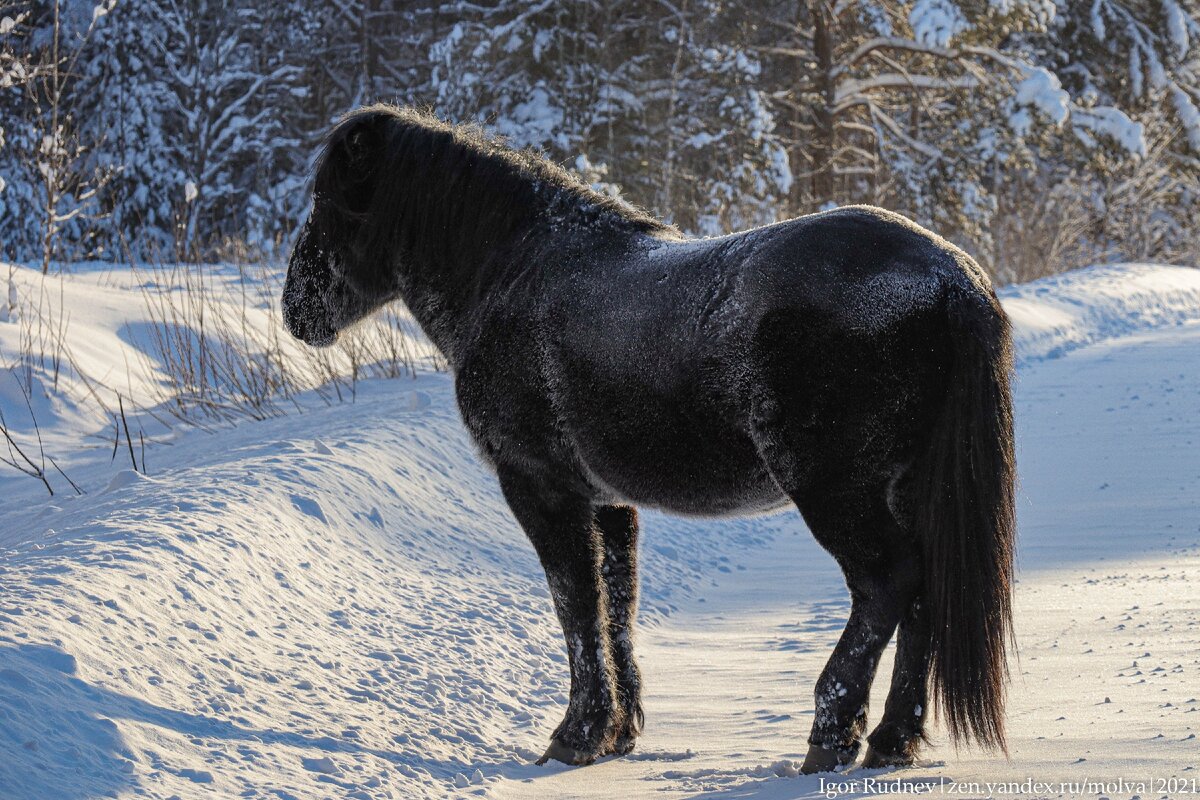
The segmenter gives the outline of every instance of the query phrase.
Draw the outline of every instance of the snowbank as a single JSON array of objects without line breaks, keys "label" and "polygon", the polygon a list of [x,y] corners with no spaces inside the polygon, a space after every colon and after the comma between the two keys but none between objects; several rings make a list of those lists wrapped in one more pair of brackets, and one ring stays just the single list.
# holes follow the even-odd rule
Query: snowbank
[{"label": "snowbank", "polygon": [[1200,320],[1200,269],[1146,264],[1116,264],[1090,267],[1002,289],[999,294],[1013,324],[1018,363],[1057,358],[1071,351],[1092,343],[1138,332]]}]

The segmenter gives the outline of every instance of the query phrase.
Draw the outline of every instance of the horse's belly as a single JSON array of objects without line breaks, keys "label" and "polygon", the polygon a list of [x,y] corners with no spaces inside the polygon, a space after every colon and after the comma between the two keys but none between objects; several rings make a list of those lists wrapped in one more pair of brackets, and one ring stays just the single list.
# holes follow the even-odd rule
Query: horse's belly
[{"label": "horse's belly", "polygon": [[623,473],[618,475],[598,476],[612,501],[636,506],[652,508],[675,514],[695,516],[739,516],[769,512],[785,506],[789,500],[769,477],[758,480],[743,480],[735,484],[727,482],[707,481],[691,473],[685,482],[672,479],[676,477],[666,473],[639,476]]},{"label": "horse's belly", "polygon": [[757,487],[741,487],[744,491],[728,491],[729,487],[718,487],[725,490],[712,493],[681,492],[669,495],[657,492],[647,493],[642,497],[621,494],[618,498],[624,503],[647,508],[652,508],[676,515],[711,517],[748,516],[773,512],[788,506],[790,501],[773,482],[764,483]]},{"label": "horse's belly", "polygon": [[689,434],[670,430],[669,426],[657,435],[647,434],[625,438],[609,436],[579,442],[579,451],[590,473],[615,501],[686,515],[719,516],[761,513],[784,506],[789,500],[770,476],[749,439],[712,429]]}]

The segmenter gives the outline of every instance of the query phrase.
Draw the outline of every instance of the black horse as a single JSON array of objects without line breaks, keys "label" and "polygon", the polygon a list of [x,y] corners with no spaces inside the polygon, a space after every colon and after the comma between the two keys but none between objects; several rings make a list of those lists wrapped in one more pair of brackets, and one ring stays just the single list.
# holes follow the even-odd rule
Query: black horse
[{"label": "black horse", "polygon": [[538,154],[510,149],[471,127],[455,126],[411,109],[376,106],[350,113],[332,132],[316,170],[312,211],[292,254],[282,300],[286,324],[295,336],[316,347],[335,342],[338,332],[394,298],[402,299],[452,367],[460,413],[542,563],[566,641],[571,675],[570,703],[544,757],[577,765],[630,751],[642,727],[641,678],[632,647],[637,601],[638,504],[694,516],[761,512],[794,502],[817,540],[841,565],[853,600],[847,625],[815,687],[816,709],[804,771],[825,771],[854,761],[865,729],[869,690],[881,653],[899,628],[893,682],[882,718],[869,737],[865,766],[911,764],[923,739],[930,686],[953,739],[1004,749],[1005,647],[1011,633],[1014,468],[1008,323],[985,274],[963,251],[898,215],[870,207],[846,207],[711,240],[685,240],[675,228],[594,191]]}]

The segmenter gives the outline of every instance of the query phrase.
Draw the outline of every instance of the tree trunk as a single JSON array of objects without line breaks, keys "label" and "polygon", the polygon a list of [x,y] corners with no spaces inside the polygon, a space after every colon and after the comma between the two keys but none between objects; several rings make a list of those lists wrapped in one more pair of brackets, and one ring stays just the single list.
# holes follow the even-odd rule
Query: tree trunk
[{"label": "tree trunk", "polygon": [[810,12],[813,22],[814,52],[823,103],[815,109],[813,188],[814,200],[818,206],[834,199],[834,166],[837,145],[834,112],[836,89],[833,75],[834,63],[834,34],[832,28],[834,22],[831,11],[825,0],[817,0],[810,5]]}]

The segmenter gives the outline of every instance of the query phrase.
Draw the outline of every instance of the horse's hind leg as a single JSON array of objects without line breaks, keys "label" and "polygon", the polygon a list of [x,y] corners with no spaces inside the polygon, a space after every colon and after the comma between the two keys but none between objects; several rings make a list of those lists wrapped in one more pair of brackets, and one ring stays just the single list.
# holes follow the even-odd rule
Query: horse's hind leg
[{"label": "horse's hind leg", "polygon": [[827,771],[854,761],[866,723],[870,689],[880,658],[904,611],[911,603],[919,585],[919,559],[913,555],[901,555],[893,545],[900,530],[883,504],[867,513],[856,513],[853,505],[842,505],[832,498],[824,498],[821,505],[834,513],[815,513],[810,505],[802,508],[816,539],[840,564],[852,597],[851,613],[845,629],[815,686],[815,717],[809,739],[810,747],[801,770],[808,773]]},{"label": "horse's hind leg", "polygon": [[920,746],[925,741],[924,727],[928,712],[928,681],[930,662],[930,622],[927,610],[918,596],[910,606],[899,626],[893,675],[883,717],[868,738],[869,746],[862,765],[867,768],[908,765],[914,762]]},{"label": "horse's hind leg", "polygon": [[633,631],[638,608],[638,577],[637,572],[638,522],[636,509],[625,506],[606,506],[596,509],[596,522],[603,538],[604,551],[603,576],[607,592],[609,633],[615,670],[619,703],[625,714],[612,748],[612,753],[623,754],[631,751],[642,729],[644,718],[641,700],[641,676],[634,657]]},{"label": "horse's hind leg", "polygon": [[611,751],[623,715],[618,702],[608,634],[608,615],[601,573],[603,548],[592,505],[587,499],[528,478],[511,470],[497,469],[505,499],[536,550],[545,571],[551,595],[566,641],[571,678],[570,697],[565,717],[552,736],[551,744],[539,764],[552,758],[570,764],[586,764]]}]

